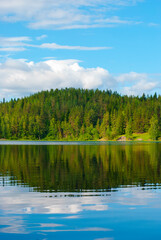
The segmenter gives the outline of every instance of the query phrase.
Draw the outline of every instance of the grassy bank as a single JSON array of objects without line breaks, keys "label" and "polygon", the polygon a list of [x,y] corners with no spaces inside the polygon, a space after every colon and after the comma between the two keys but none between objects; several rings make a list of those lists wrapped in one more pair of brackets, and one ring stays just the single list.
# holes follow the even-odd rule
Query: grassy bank
[{"label": "grassy bank", "polygon": [[160,137],[156,140],[154,140],[150,139],[149,133],[133,133],[131,137],[129,139],[124,135],[120,135],[111,140],[105,137],[100,139],[91,139],[87,140],[79,139],[69,139],[65,138],[59,139],[53,139],[48,137],[48,138],[41,139],[37,140],[39,139],[22,138],[17,138],[3,139],[5,138],[0,139],[0,141],[8,141],[6,140],[13,141],[58,141],[56,142],[67,141],[71,142],[74,141],[105,141],[161,141],[161,137]]},{"label": "grassy bank", "polygon": [[[129,139],[124,135],[120,135],[115,138],[112,140],[111,141],[152,141],[154,140],[150,139],[149,133],[133,133],[131,137]],[[99,141],[109,141],[107,138],[101,138],[103,139],[99,139]],[[158,138],[160,139],[156,139],[159,141],[161,140],[161,138]]]}]

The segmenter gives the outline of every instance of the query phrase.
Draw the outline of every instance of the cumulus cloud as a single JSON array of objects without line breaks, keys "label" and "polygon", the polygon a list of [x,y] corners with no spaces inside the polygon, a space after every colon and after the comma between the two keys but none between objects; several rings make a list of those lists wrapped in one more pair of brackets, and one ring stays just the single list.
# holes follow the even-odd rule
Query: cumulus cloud
[{"label": "cumulus cloud", "polygon": [[[0,7],[0,19],[3,21],[8,21],[12,22],[21,21],[27,21],[30,27],[38,29],[39,28],[50,28],[55,29],[79,27],[87,26],[91,27],[95,26],[95,21],[97,22],[98,19],[101,19],[108,27],[107,17],[107,13],[112,9],[114,10],[120,7],[133,5],[144,0],[76,0],[78,1],[72,0],[67,1],[63,0],[56,1],[44,0],[35,1],[29,0],[28,1],[24,0],[6,0],[1,2]],[[120,20],[119,24],[126,22],[123,19],[122,22]],[[115,25],[115,21],[111,22]],[[98,24],[97,26],[102,26]]]},{"label": "cumulus cloud", "polygon": [[128,95],[136,95],[137,92],[137,95],[142,95],[140,94],[151,92],[153,90],[158,89],[156,88],[160,86],[159,85],[158,82],[151,82],[153,81],[148,82],[147,80],[143,80],[139,81],[135,84],[132,86],[128,87],[124,87],[123,92],[124,93]]},{"label": "cumulus cloud", "polygon": [[120,91],[124,94],[131,95],[141,95],[144,93],[151,93],[152,91],[156,91],[159,86],[159,79],[156,79],[156,75],[154,79],[153,76],[151,76],[145,73],[141,73],[131,72],[129,73],[122,74],[117,77],[117,81],[121,83],[122,83],[122,91]]},{"label": "cumulus cloud", "polygon": [[[154,80],[152,76],[147,75],[149,74],[130,72],[132,73],[121,74],[117,76],[110,74],[108,70],[100,67],[92,68],[88,68],[82,67],[79,61],[70,59],[66,60],[46,60],[37,63],[33,62],[29,62],[24,59],[7,59],[6,61],[0,64],[0,96],[1,100],[4,96],[6,99],[21,97],[26,96],[42,90],[48,90],[58,88],[58,89],[67,87],[71,87],[89,89],[111,89],[114,91],[118,91],[119,93],[131,95],[140,95],[144,92],[145,93],[149,93],[159,87],[159,80]],[[160,75],[156,77],[160,79]]]},{"label": "cumulus cloud", "polygon": [[108,71],[104,69],[99,67],[95,68],[84,68],[80,66],[78,60],[63,60],[65,61],[50,60],[37,63],[32,62],[28,62],[21,59],[17,60],[9,59],[5,62],[0,64],[0,82],[1,96],[19,96],[28,95],[35,92],[40,91],[43,89],[60,88],[70,87],[83,88],[111,88],[114,86],[115,82],[113,78]]},{"label": "cumulus cloud", "polygon": [[122,82],[137,81],[138,79],[142,80],[146,80],[148,76],[147,74],[143,73],[130,72],[130,73],[121,74],[117,77],[118,81]]}]

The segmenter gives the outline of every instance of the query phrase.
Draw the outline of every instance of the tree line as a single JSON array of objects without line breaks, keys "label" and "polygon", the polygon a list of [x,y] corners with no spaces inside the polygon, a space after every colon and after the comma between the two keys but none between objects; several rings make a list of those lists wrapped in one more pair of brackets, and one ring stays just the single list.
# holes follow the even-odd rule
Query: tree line
[{"label": "tree line", "polygon": [[116,137],[124,134],[130,139],[133,133],[142,133],[149,132],[150,138],[156,140],[161,134],[161,96],[156,94],[149,96],[142,95],[141,97],[137,96],[122,96],[116,92],[109,90],[104,91],[98,90],[88,90],[82,89],[66,88],[66,89],[45,91],[39,92],[33,95],[19,99],[12,99],[7,102],[3,101],[0,105],[0,138],[5,139],[29,139],[38,140],[42,139],[51,140],[97,140],[101,138],[105,138],[111,140],[116,138]]}]

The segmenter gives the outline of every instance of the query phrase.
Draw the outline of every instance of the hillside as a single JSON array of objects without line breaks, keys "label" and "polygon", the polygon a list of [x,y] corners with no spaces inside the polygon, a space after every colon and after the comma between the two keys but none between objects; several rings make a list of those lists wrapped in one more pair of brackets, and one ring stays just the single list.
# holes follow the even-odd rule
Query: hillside
[{"label": "hillside", "polygon": [[160,136],[161,128],[161,96],[147,96],[143,95],[142,97],[122,96],[115,92],[109,91],[75,89],[71,88],[67,89],[44,91],[38,93],[31,96],[20,99],[10,99],[12,101],[0,103],[0,139],[25,139],[68,140],[97,140],[103,138],[110,139],[115,139],[119,136],[125,134],[127,138],[131,138],[133,133],[149,133],[150,138],[154,140]]}]

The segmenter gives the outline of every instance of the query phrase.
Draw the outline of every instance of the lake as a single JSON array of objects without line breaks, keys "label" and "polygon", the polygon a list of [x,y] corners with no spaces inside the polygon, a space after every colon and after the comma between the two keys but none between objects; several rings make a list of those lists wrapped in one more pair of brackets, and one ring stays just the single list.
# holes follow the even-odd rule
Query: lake
[{"label": "lake", "polygon": [[46,142],[0,141],[0,239],[22,240],[31,239],[37,240],[58,239],[83,239],[94,240],[131,239],[161,239],[161,143],[137,143],[127,142],[129,143],[107,142]]}]

